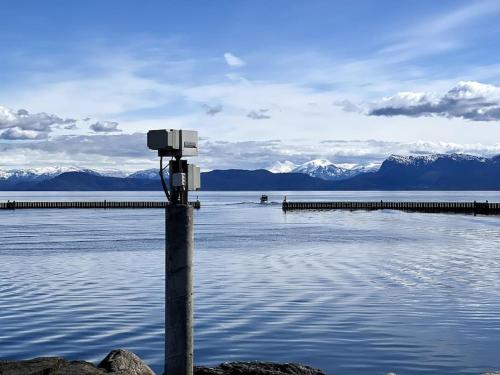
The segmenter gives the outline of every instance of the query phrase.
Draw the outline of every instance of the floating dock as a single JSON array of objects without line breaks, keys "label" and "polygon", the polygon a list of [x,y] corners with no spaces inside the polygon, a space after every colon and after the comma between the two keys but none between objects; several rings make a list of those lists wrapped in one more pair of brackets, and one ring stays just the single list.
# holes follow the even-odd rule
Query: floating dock
[{"label": "floating dock", "polygon": [[475,214],[496,215],[500,214],[500,203],[466,202],[418,202],[376,201],[367,202],[359,201],[346,201],[324,202],[290,202],[284,201],[281,208],[285,211],[300,210],[398,210],[414,212],[443,213],[460,213]]},{"label": "floating dock", "polygon": [[[0,209],[7,209],[11,210],[22,209],[145,209],[166,208],[169,203],[164,201],[68,201],[64,202],[56,201],[9,201],[7,202],[0,202]],[[200,201],[188,202],[193,208],[198,209],[201,207]]]}]

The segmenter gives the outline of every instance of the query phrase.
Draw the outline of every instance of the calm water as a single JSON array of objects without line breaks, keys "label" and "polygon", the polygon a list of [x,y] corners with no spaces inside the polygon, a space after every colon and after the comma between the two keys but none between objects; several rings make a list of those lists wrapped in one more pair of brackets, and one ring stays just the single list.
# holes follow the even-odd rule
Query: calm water
[{"label": "calm water", "polygon": [[[279,203],[286,194],[289,200],[323,199],[478,200],[500,201],[500,193],[406,192],[371,193],[269,193],[271,205],[256,204],[261,192],[245,193],[199,193],[203,208],[196,213],[195,300],[195,361],[199,364],[212,364],[233,360],[299,361],[323,368],[330,374],[381,374],[390,370],[399,374],[474,374],[490,368],[500,368],[500,246],[500,217],[407,213],[392,211],[366,212],[362,211],[282,212]],[[54,355],[98,361],[113,348],[128,348],[138,354],[160,373],[163,359],[163,295],[164,277],[163,210],[19,210],[0,212],[0,358],[17,358]],[[139,200],[162,199],[159,193],[0,193],[0,201],[11,199]]]}]

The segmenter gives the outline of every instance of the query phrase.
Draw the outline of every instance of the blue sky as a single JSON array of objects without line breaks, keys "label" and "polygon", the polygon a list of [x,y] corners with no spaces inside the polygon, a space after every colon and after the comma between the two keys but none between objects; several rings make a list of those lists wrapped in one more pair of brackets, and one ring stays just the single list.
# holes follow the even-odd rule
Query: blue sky
[{"label": "blue sky", "polygon": [[144,134],[148,129],[169,127],[199,129],[203,152],[198,161],[204,168],[269,168],[300,163],[317,158],[326,158],[338,163],[362,163],[379,162],[392,153],[465,152],[489,156],[500,152],[500,22],[500,1],[114,1],[18,1],[3,2],[0,27],[0,169],[34,166],[72,165],[133,170],[154,166],[157,160],[146,148]]}]

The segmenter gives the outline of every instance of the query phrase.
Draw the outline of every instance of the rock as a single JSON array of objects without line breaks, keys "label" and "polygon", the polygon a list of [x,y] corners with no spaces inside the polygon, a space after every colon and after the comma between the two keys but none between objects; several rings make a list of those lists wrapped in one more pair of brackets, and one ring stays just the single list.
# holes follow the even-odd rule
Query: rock
[{"label": "rock", "polygon": [[[88,362],[80,361],[70,361],[57,357],[46,357],[23,361],[0,361],[0,375],[155,375],[153,371],[137,356],[133,353],[125,350],[112,350],[97,367]],[[204,367],[195,367],[193,375],[326,375],[323,371],[305,365],[289,363],[284,364],[265,362],[235,362],[231,363],[224,363],[214,368]]]},{"label": "rock", "polygon": [[215,368],[201,367],[195,367],[194,372],[195,375],[326,375],[323,371],[305,365],[290,363],[283,363],[285,364],[266,362],[234,362],[230,363],[224,363]]},{"label": "rock", "polygon": [[0,375],[103,375],[107,372],[97,368],[90,363],[82,361],[68,361],[62,358],[54,357],[43,357],[30,360],[22,361],[0,361]]},{"label": "rock", "polygon": [[82,361],[68,361],[62,358],[56,357],[46,357],[23,361],[0,361],[0,375],[104,375],[108,374],[123,375],[155,375],[153,371],[137,356],[133,353],[125,350],[112,350],[106,357],[97,367],[90,363]]},{"label": "rock", "polygon": [[97,367],[112,373],[119,373],[125,375],[155,375],[154,373],[138,356],[131,352],[126,350],[118,349],[110,352]]}]

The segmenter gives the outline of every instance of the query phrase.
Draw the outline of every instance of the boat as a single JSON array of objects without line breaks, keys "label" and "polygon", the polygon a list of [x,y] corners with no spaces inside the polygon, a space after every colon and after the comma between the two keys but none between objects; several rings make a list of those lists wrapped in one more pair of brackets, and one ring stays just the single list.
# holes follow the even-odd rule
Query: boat
[{"label": "boat", "polygon": [[263,204],[268,202],[268,196],[264,194],[262,196],[261,194],[260,203]]}]

